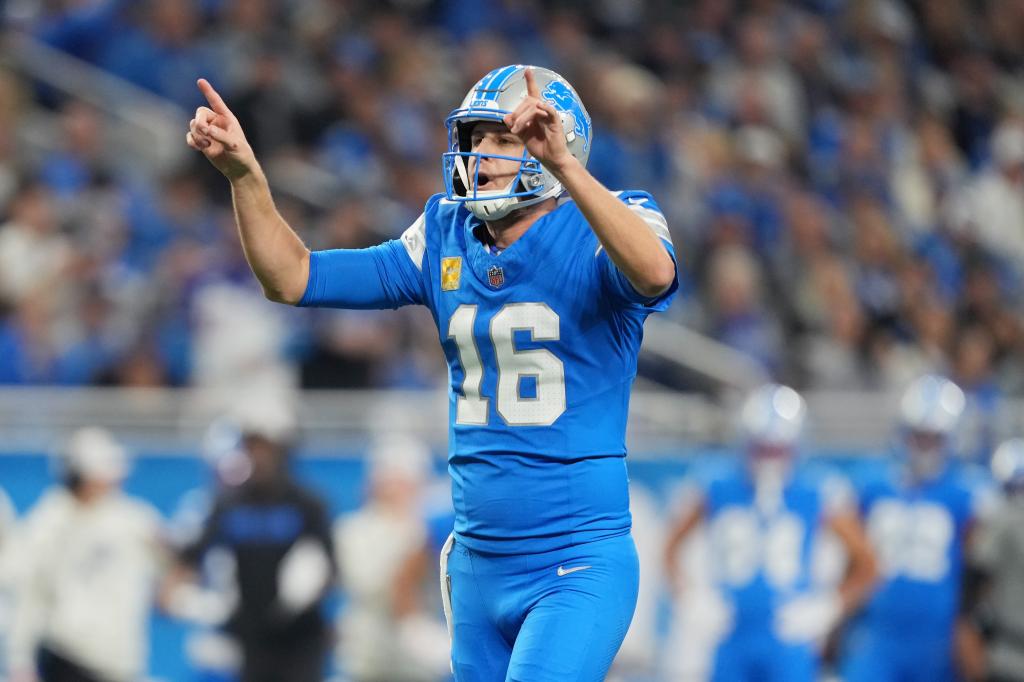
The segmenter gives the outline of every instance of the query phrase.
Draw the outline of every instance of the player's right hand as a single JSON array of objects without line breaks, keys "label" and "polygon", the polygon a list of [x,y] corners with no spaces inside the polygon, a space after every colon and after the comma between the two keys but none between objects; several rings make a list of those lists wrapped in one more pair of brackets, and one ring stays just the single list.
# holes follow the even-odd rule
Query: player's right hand
[{"label": "player's right hand", "polygon": [[237,119],[224,102],[221,97],[206,79],[198,79],[197,85],[206,98],[210,106],[199,107],[189,125],[189,131],[186,135],[186,141],[189,146],[199,151],[223,174],[230,180],[242,177],[252,172],[256,166],[255,157]]}]

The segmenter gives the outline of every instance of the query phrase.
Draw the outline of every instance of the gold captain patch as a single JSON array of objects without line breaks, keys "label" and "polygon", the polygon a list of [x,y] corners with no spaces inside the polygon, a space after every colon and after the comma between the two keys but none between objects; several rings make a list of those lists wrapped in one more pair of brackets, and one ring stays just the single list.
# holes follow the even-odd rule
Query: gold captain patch
[{"label": "gold captain patch", "polygon": [[441,290],[446,291],[458,290],[460,283],[462,257],[444,257],[441,263]]}]

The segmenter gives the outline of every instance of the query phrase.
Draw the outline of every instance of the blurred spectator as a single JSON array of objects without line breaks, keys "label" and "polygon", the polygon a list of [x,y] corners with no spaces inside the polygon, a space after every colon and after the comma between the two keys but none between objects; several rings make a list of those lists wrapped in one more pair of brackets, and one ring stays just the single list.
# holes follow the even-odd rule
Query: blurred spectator
[{"label": "blurred spectator", "polygon": [[65,275],[74,257],[72,244],[60,231],[54,198],[44,184],[26,183],[12,199],[8,222],[0,226],[0,299],[9,304],[16,304],[31,295],[47,290],[51,296],[55,293],[52,289],[58,279]]},{"label": "blurred spectator", "polygon": [[1006,260],[1019,274],[1024,272],[1024,200],[1024,123],[1014,120],[1007,120],[994,132],[991,143],[992,166],[967,187],[959,200],[963,202],[960,228],[966,232],[993,255]]},{"label": "blurred spectator", "polygon": [[974,326],[960,330],[953,354],[952,377],[965,393],[966,402],[962,424],[958,432],[955,447],[957,454],[972,462],[987,466],[989,457],[996,445],[997,429],[999,425],[998,410],[1002,405],[1004,396],[996,381],[995,372],[995,350],[992,337],[984,327]]},{"label": "blurred spectator", "polygon": [[320,608],[334,576],[333,549],[326,512],[318,498],[297,483],[290,473],[289,454],[297,436],[290,406],[265,394],[249,395],[232,415],[248,465],[243,482],[220,489],[199,535],[178,554],[178,564],[163,585],[162,600],[169,612],[200,621],[217,622],[224,600],[216,600],[212,614],[209,599],[195,589],[201,567],[211,551],[222,549],[232,559],[237,582],[237,599],[228,602],[230,612],[224,629],[237,639],[242,655],[241,682],[291,680],[301,682],[322,680],[330,636]]},{"label": "blurred spectator", "polygon": [[104,429],[86,428],[74,433],[60,454],[59,470],[62,481],[44,494],[27,515],[17,538],[17,584],[14,619],[10,636],[9,668],[11,681],[76,682],[128,682],[140,679],[147,667],[148,623],[157,568],[161,557],[159,514],[146,503],[123,493],[119,487],[128,470],[127,452]]},{"label": "blurred spectator", "polygon": [[424,444],[410,437],[395,435],[378,438],[369,449],[368,498],[359,510],[336,521],[334,532],[341,586],[349,600],[341,617],[339,661],[354,682],[424,682],[446,678],[449,671],[449,639],[445,625],[425,608],[424,589],[436,594],[436,556],[424,512],[424,498],[431,475],[432,455]]},{"label": "blurred spectator", "polygon": [[768,313],[761,299],[760,272],[757,263],[746,249],[739,247],[732,247],[715,252],[709,268],[709,285],[712,307],[709,312],[713,325],[713,336],[721,342],[753,357],[770,373],[777,373],[781,368],[781,331]]},{"label": "blurred spectator", "polygon": [[[995,385],[1006,394],[1022,391],[1020,282],[1024,281],[1023,89],[1014,77],[1024,61],[1019,10],[1013,1],[965,2],[782,0],[618,3],[497,2],[467,25],[464,2],[177,2],[98,0],[84,3],[15,3],[5,12],[18,26],[50,44],[189,110],[196,105],[195,77],[208,76],[230,97],[275,181],[288,188],[278,202],[312,247],[363,246],[397,234],[440,186],[437,158],[447,145],[442,120],[452,100],[482,73],[499,64],[532,60],[570,73],[594,108],[593,173],[610,186],[649,186],[665,211],[693,290],[674,304],[676,317],[754,358],[772,371],[807,386],[898,386],[924,371],[953,371],[955,327],[980,323],[994,339]],[[239,300],[240,315],[209,315],[208,303],[224,308],[236,243],[223,232],[227,195],[199,169],[168,173],[157,148],[132,143],[120,117],[145,118],[131,103],[109,102],[117,116],[4,71],[0,79],[0,322],[0,382],[185,384],[229,381],[258,356],[273,365],[274,382],[317,386],[433,385],[440,372],[421,370],[432,342],[404,317],[315,313],[311,336],[279,335],[288,320]],[[217,339],[226,327],[245,330],[247,351],[232,358]],[[755,267],[716,253],[727,246],[746,249]],[[29,301],[28,292],[58,279],[59,287]],[[713,263],[725,260],[730,276],[708,276]],[[100,296],[68,296],[65,290],[99,290]],[[294,170],[296,161],[313,164],[315,171]],[[726,297],[743,310],[721,310]],[[396,368],[417,368],[409,381]]]}]

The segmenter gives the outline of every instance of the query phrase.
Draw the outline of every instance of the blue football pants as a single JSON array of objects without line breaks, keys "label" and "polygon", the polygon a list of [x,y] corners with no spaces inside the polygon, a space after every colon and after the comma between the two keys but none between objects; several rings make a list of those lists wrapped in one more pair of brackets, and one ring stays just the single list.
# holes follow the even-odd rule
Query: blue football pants
[{"label": "blue football pants", "polygon": [[737,631],[722,641],[716,651],[712,682],[814,682],[818,677],[819,657],[810,644],[791,644],[782,642],[766,629],[754,631]]},{"label": "blue football pants", "polygon": [[457,682],[600,682],[604,679],[629,627],[636,604],[639,578],[638,558],[631,534],[550,552],[526,555],[496,555],[476,553],[455,540],[447,557],[446,574],[450,597],[453,671]]},{"label": "blue football pants", "polygon": [[953,657],[953,642],[950,633],[880,632],[870,630],[857,633],[849,642],[849,650],[842,665],[843,678],[849,682],[955,682],[958,678]]}]

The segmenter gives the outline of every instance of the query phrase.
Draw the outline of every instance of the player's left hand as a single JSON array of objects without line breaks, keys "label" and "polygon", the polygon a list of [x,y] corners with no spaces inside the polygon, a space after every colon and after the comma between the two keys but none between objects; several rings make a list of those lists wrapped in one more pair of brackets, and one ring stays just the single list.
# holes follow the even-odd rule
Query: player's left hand
[{"label": "player's left hand", "polygon": [[527,87],[527,95],[513,112],[505,116],[503,120],[511,132],[521,139],[531,155],[552,172],[556,172],[575,160],[569,151],[562,121],[556,109],[548,102],[542,99],[531,68],[527,68],[524,73]]}]

